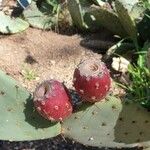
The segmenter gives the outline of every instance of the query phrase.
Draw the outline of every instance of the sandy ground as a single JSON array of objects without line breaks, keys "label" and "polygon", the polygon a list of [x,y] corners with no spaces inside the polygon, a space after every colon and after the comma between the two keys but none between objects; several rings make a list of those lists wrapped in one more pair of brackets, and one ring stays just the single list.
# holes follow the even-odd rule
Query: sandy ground
[{"label": "sandy ground", "polygon": [[0,36],[0,68],[5,71],[12,76],[31,92],[33,91],[36,85],[44,80],[52,79],[56,79],[62,82],[66,82],[67,87],[72,88],[72,83],[73,73],[76,66],[81,60],[86,59],[93,57],[101,58],[101,55],[97,53],[92,51],[89,49],[84,47],[80,44],[83,39],[80,35],[75,34],[70,36],[65,35],[61,35],[50,31],[48,32],[30,28],[26,31],[22,33],[14,35],[8,36]]}]

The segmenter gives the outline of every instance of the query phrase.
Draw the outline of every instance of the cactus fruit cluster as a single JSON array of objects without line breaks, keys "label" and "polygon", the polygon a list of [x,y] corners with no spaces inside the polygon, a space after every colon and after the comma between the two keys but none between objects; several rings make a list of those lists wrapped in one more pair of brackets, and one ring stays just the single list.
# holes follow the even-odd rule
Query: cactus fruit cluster
[{"label": "cactus fruit cluster", "polygon": [[[101,100],[105,98],[110,88],[110,83],[111,83],[109,71],[108,70],[104,63],[97,59],[93,59],[89,60],[85,60],[79,64],[77,68],[75,69],[74,74],[73,83],[75,88],[77,92],[82,98],[83,101],[91,102],[94,103]],[[52,121],[63,121],[72,114],[72,109],[73,109],[69,94],[69,90],[65,87],[65,85],[56,80],[52,80],[45,81],[39,85],[36,89],[34,93],[34,104],[36,109],[39,113],[42,116],[46,119]]]}]

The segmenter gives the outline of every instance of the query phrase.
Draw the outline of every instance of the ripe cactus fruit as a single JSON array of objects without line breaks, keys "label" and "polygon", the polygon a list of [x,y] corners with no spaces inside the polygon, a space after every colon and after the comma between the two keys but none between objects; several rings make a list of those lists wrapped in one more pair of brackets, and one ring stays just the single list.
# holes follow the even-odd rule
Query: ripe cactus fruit
[{"label": "ripe cactus fruit", "polygon": [[75,69],[73,82],[76,90],[79,94],[82,97],[83,101],[96,102],[102,100],[107,94],[110,88],[111,81],[109,72],[107,68],[104,63],[97,59],[92,59],[90,60],[85,60],[79,64],[77,68]]},{"label": "ripe cactus fruit", "polygon": [[72,111],[72,104],[71,104],[69,95],[67,90],[65,86],[61,83],[55,80],[47,80],[49,81],[45,81],[39,85],[36,89],[34,93],[34,103],[35,107],[39,113],[41,115],[46,119],[52,121],[62,121],[66,118],[71,115]]}]

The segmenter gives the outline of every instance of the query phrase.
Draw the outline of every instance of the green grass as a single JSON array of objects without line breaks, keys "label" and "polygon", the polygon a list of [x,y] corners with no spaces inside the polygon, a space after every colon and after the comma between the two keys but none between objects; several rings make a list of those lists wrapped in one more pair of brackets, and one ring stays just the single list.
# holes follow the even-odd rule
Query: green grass
[{"label": "green grass", "polygon": [[141,55],[139,55],[138,62],[135,66],[135,64],[131,65],[129,65],[128,71],[131,78],[131,82],[129,87],[127,88],[129,93],[133,95],[136,98],[133,100],[140,102],[144,107],[149,108],[150,108],[150,71],[145,65],[145,56]]},{"label": "green grass", "polygon": [[129,93],[129,95],[132,95],[134,101],[138,102],[145,107],[149,109],[150,109],[150,69],[146,66],[147,50],[150,43],[146,44],[143,49],[142,48],[139,54],[138,52],[138,57],[137,62],[133,63],[135,64],[130,64],[128,68],[128,72],[130,77],[131,82],[127,85],[125,86],[127,90],[127,93]]},{"label": "green grass", "polygon": [[150,4],[149,0],[139,0],[140,3],[144,8],[149,9],[150,9]]},{"label": "green grass", "polygon": [[25,80],[31,81],[36,79],[37,77],[37,75],[35,71],[26,67],[25,66],[21,73]]}]

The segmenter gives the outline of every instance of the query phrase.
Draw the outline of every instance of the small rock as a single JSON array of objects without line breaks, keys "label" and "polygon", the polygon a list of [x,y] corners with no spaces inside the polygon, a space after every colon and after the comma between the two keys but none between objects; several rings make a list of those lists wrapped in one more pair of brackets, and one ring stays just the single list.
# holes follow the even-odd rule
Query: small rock
[{"label": "small rock", "polygon": [[53,65],[57,64],[56,63],[56,61],[54,60],[50,60],[50,63]]},{"label": "small rock", "polygon": [[128,66],[130,63],[128,60],[123,57],[114,57],[113,60],[112,64],[112,68],[117,71],[124,73],[127,72],[128,68]]}]

